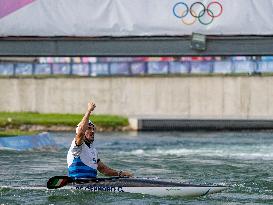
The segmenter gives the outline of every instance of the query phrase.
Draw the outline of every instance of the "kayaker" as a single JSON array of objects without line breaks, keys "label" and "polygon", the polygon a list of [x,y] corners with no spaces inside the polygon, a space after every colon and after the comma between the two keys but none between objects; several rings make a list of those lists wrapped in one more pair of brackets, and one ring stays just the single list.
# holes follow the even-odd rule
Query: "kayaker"
[{"label": "kayaker", "polygon": [[94,102],[90,101],[88,104],[88,108],[83,118],[79,124],[76,129],[76,134],[74,139],[72,142],[69,150],[67,156],[68,169],[69,177],[76,178],[92,178],[97,177],[97,170],[104,175],[109,176],[131,177],[133,174],[129,172],[120,170],[116,170],[112,169],[103,163],[99,158],[96,150],[93,144],[94,140],[95,129],[95,125],[89,119],[92,112],[96,106]]}]

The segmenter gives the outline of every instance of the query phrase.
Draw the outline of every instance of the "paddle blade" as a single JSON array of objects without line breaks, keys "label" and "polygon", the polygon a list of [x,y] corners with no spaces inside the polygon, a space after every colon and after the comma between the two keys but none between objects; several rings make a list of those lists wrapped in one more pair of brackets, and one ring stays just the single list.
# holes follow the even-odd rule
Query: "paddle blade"
[{"label": "paddle blade", "polygon": [[47,188],[50,189],[55,189],[65,186],[69,183],[72,182],[71,178],[67,176],[55,176],[51,178],[50,178],[47,183]]}]

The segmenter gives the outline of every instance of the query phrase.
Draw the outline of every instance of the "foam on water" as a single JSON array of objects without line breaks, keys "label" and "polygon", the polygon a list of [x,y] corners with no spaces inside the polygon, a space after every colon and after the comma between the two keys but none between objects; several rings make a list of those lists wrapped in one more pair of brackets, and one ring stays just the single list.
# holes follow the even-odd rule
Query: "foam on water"
[{"label": "foam on water", "polygon": [[146,150],[142,149],[137,149],[130,151],[124,152],[126,151],[120,151],[119,153],[120,155],[124,155],[149,156],[161,156],[167,155],[182,156],[186,156],[193,155],[197,156],[216,157],[240,159],[251,160],[273,160],[273,149],[272,149],[267,146],[267,147],[264,148],[256,151],[252,149],[239,150],[231,149],[221,149],[223,150],[213,148],[205,149],[206,148],[196,149],[187,149],[183,148],[179,149],[175,148],[176,149],[150,149]]},{"label": "foam on water", "polygon": [[0,190],[3,189],[9,189],[13,190],[11,189],[18,190],[48,190],[46,186],[42,186],[42,185],[40,186],[0,186]]}]

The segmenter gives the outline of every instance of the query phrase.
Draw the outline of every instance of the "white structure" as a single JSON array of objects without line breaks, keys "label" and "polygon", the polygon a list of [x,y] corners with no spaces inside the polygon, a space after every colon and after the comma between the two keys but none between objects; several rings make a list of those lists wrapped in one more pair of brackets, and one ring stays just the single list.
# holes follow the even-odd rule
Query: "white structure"
[{"label": "white structure", "polygon": [[168,0],[97,0],[18,0],[14,1],[6,0],[1,0],[0,7],[0,36],[145,36],[188,35],[194,32],[199,32],[204,34],[221,35],[271,35],[273,32],[273,26],[272,22],[273,16],[273,0]]}]

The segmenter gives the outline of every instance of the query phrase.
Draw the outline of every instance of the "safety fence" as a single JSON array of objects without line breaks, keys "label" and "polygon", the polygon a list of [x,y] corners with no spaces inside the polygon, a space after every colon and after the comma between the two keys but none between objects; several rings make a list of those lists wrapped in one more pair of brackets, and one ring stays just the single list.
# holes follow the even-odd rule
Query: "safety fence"
[{"label": "safety fence", "polygon": [[173,74],[226,74],[247,73],[245,74],[273,73],[273,60],[247,60],[237,61],[223,60],[221,61],[176,61],[140,62],[109,62],[101,63],[103,62],[95,63],[8,63],[0,62],[0,75],[3,76],[37,75],[67,75],[90,76],[108,76],[123,75],[128,76],[162,74],[160,75]]}]

